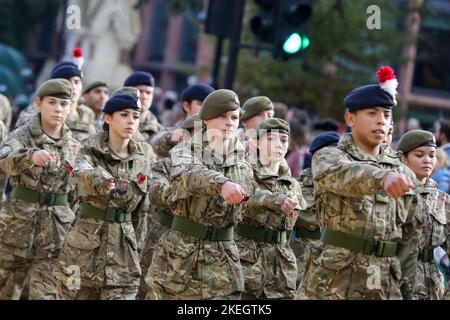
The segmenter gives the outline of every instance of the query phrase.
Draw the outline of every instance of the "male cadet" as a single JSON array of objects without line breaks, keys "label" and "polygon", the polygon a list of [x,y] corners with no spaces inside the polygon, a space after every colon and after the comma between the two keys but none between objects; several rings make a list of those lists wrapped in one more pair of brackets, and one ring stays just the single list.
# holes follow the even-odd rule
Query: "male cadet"
[{"label": "male cadet", "polygon": [[140,94],[139,97],[142,107],[140,120],[139,131],[142,135],[146,142],[150,143],[152,137],[164,128],[162,126],[154,115],[150,110],[152,104],[155,86],[155,79],[150,73],[139,71],[133,73],[126,79],[124,83],[124,87],[133,87],[137,88]]},{"label": "male cadet", "polygon": [[[190,86],[182,92],[182,109],[188,118],[199,114],[203,103],[207,96],[213,92],[214,88],[206,84],[199,83]],[[151,144],[156,154],[161,157],[169,157],[169,152],[174,146],[178,144],[183,137],[184,131],[180,126],[181,123],[176,125],[174,130],[168,129],[160,132],[152,139]]]},{"label": "male cadet", "polygon": [[[296,239],[290,244],[293,250],[297,259],[297,268],[298,272],[297,283],[297,288],[301,285],[308,262],[312,259],[317,257],[321,250],[320,236],[321,236],[319,216],[314,196],[314,181],[312,175],[311,167],[309,166],[302,171],[299,180],[302,193],[307,205],[306,209],[300,211],[295,225],[295,233]],[[312,141],[309,149],[312,156],[318,151],[325,147],[338,144],[340,138],[339,134],[335,132],[324,132],[319,135]]]},{"label": "male cadet", "polygon": [[83,94],[83,99],[84,103],[94,111],[95,115],[95,121],[101,120],[102,116],[102,111],[104,107],[110,96],[108,86],[106,82],[97,80],[90,83],[85,87]]},{"label": "male cadet", "polygon": [[268,97],[262,96],[258,96],[250,99],[245,102],[242,108],[241,121],[245,129],[244,134],[242,131],[238,133],[239,140],[244,144],[247,154],[254,154],[256,151],[256,129],[261,122],[269,118],[274,118],[274,107],[272,101]]},{"label": "male cadet", "polygon": [[400,159],[386,152],[383,143],[389,130],[398,82],[391,67],[381,67],[378,73],[380,84],[367,85],[355,89],[344,100],[346,122],[352,131],[343,136],[336,147],[332,146],[324,148],[316,152],[312,161],[312,171],[315,184],[315,194],[322,230],[321,240],[324,245],[322,251],[307,269],[298,297],[305,299],[402,299],[400,284],[401,276],[414,271],[417,252],[407,245],[410,235],[402,232],[410,224],[417,199],[411,190],[415,187],[412,182],[413,173],[400,163]]}]

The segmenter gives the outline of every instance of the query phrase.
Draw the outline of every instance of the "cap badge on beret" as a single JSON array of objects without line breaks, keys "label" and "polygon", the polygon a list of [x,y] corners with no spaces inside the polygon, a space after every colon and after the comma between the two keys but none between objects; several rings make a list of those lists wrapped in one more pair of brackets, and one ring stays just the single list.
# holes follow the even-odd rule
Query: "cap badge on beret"
[{"label": "cap badge on beret", "polygon": [[234,98],[235,103],[238,105],[240,105],[240,103],[239,99],[237,95],[235,95]]},{"label": "cap badge on beret", "polygon": [[389,66],[383,66],[378,70],[377,74],[379,82],[381,89],[385,91],[391,95],[393,99],[395,107],[397,104],[396,95],[397,93],[398,81],[395,74],[393,69]]}]

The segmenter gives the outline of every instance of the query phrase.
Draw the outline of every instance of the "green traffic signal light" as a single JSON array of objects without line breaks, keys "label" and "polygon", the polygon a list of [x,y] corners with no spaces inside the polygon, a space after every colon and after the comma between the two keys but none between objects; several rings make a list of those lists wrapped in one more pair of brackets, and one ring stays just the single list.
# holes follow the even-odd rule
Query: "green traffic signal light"
[{"label": "green traffic signal light", "polygon": [[304,50],[309,47],[310,43],[310,41],[308,37],[304,35],[303,37],[301,36],[297,33],[292,33],[285,41],[282,48],[285,53],[290,54],[292,55],[297,53],[301,50]]},{"label": "green traffic signal light", "polygon": [[303,36],[302,45],[302,49],[304,50],[308,48],[310,44],[310,39],[305,35]]},{"label": "green traffic signal light", "polygon": [[302,40],[299,34],[297,33],[293,33],[286,39],[283,45],[283,51],[289,54],[294,54],[301,50],[302,44]]}]

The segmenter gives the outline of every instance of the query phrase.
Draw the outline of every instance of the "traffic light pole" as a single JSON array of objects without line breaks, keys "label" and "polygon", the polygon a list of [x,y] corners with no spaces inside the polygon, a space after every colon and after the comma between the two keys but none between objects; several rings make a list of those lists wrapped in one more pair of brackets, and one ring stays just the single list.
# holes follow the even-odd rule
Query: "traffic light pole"
[{"label": "traffic light pole", "polygon": [[241,31],[245,4],[245,0],[234,0],[238,2],[235,7],[235,11],[233,16],[235,17],[234,22],[232,25],[232,33],[230,39],[229,52],[227,69],[225,81],[225,88],[229,89],[233,89],[233,85],[236,73],[238,56],[240,47]]},{"label": "traffic light pole", "polygon": [[216,50],[215,55],[213,71],[212,78],[212,85],[215,89],[220,87],[219,78],[221,59],[222,55],[222,51],[224,39],[225,38],[221,36],[217,36]]}]

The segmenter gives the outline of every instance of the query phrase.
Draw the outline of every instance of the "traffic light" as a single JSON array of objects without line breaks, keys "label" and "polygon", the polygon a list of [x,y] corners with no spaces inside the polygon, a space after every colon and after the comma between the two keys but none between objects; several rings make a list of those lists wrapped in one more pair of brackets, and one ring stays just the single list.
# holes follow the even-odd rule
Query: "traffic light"
[{"label": "traffic light", "polygon": [[275,39],[276,33],[276,27],[278,23],[279,10],[280,6],[280,0],[255,0],[255,3],[259,9],[259,13],[250,20],[250,28],[253,33],[259,41],[264,42],[268,42],[273,43]]},{"label": "traffic light", "polygon": [[312,0],[281,0],[280,2],[279,15],[273,53],[275,58],[287,59],[297,57],[304,53],[310,45],[310,40],[308,35],[309,23],[312,12]]}]

